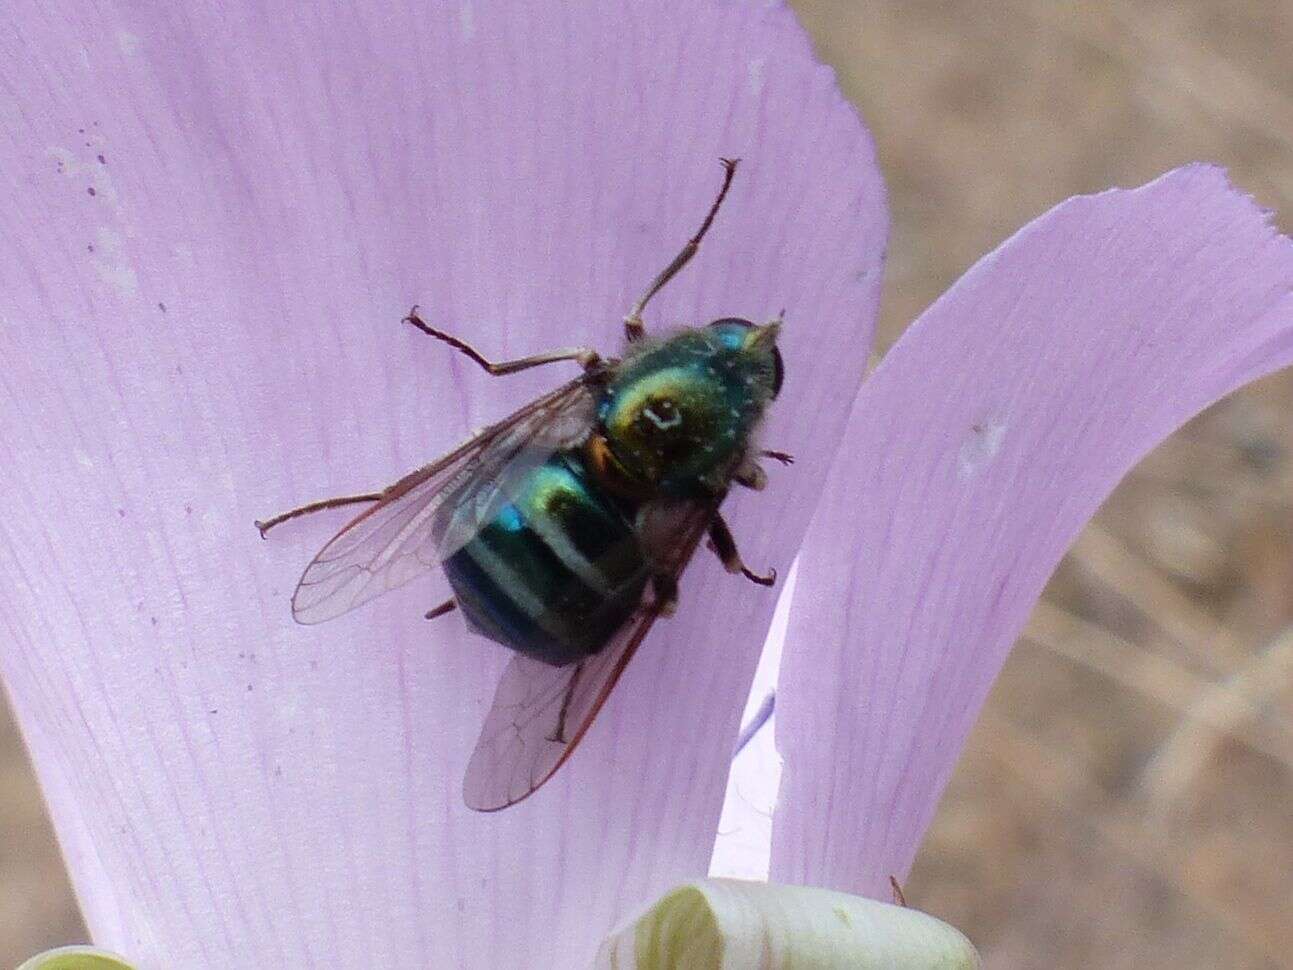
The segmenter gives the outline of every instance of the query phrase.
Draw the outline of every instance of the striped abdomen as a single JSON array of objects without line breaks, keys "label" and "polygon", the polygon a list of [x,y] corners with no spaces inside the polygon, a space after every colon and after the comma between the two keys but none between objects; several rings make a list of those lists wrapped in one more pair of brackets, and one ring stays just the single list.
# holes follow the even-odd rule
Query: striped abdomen
[{"label": "striped abdomen", "polygon": [[[555,666],[571,663],[598,651],[631,614],[641,599],[648,575],[644,554],[625,511],[590,484],[579,452],[558,452],[507,480],[470,483],[471,494],[458,497],[449,532],[468,536],[463,544],[448,552],[443,564],[460,608],[470,625],[492,640]],[[466,516],[477,517],[472,523],[461,521]],[[516,467],[525,467],[524,455]]]}]

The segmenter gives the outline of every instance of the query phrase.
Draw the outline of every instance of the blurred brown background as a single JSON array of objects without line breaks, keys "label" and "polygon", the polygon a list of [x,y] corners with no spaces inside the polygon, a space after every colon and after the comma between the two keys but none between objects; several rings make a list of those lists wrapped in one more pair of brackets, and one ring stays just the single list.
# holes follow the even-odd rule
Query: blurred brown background
[{"label": "blurred brown background", "polygon": [[[1293,374],[1270,378],[1211,409],[1146,459],[1114,495],[1062,565],[1003,673],[946,797],[906,892],[911,903],[956,923],[974,939],[991,968],[1293,968]],[[880,349],[974,261],[1027,221],[1071,194],[1142,183],[1184,161],[1203,159],[1227,164],[1235,182],[1272,210],[1285,232],[1293,230],[1293,7],[1291,0],[903,0],[793,0],[806,24],[876,134],[894,216]],[[0,969],[40,949],[84,935],[16,732],[0,709]]]}]

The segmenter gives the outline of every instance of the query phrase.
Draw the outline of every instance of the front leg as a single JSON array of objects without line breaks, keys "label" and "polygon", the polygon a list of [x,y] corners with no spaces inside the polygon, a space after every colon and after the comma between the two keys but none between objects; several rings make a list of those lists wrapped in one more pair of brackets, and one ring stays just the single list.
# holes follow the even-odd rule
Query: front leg
[{"label": "front leg", "polygon": [[756,584],[770,587],[776,582],[776,569],[770,569],[768,575],[760,575],[753,572],[745,566],[739,554],[734,538],[722,517],[716,514],[711,524],[709,533],[710,547],[718,556],[729,573],[742,575]]},{"label": "front leg", "polygon": [[[767,475],[757,461],[756,456],[747,456],[737,468],[733,475],[733,480],[744,487],[757,491],[763,490],[767,484]],[[769,458],[785,465],[793,464],[794,460],[792,456],[784,452],[767,450],[763,450],[758,453],[757,457]]]},{"label": "front leg", "polygon": [[721,159],[724,170],[724,180],[717,196],[697,233],[692,237],[670,263],[651,283],[644,294],[631,308],[624,321],[626,342],[633,343],[644,339],[646,333],[642,314],[652,297],[683,269],[695,254],[714,220],[728,192],[735,174],[739,159]]}]

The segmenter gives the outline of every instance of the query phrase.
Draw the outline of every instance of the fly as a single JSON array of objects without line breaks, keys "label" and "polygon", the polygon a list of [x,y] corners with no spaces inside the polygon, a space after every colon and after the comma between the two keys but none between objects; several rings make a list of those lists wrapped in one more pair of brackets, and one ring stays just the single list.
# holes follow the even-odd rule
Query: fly
[{"label": "fly", "polygon": [[561,361],[578,362],[584,373],[479,432],[447,454],[378,492],[324,499],[255,523],[263,536],[278,524],[312,512],[355,504],[369,505],[328,542],[307,567],[292,597],[293,618],[306,625],[330,620],[437,567],[445,573],[454,596],[425,614],[429,620],[458,610],[472,630],[513,650],[466,771],[463,797],[470,808],[491,812],[515,804],[537,790],[568,760],[656,619],[674,613],[680,576],[703,538],[729,571],[769,587],[776,579],[747,569],[719,509],[732,483],[759,491],[767,484],[759,457],[792,463],[789,454],[757,450],[753,439],[767,407],[782,388],[783,362],[776,345],[781,318],[762,325],[729,317],[648,340],[642,315],[652,297],[692,260],[729,191],[738,161],[724,159],[724,181],[700,228],[624,317],[626,349],[621,358],[605,358],[589,348],[565,348],[512,361],[492,362],[463,340],[430,326],[414,307],[403,321],[464,354],[495,377]]}]

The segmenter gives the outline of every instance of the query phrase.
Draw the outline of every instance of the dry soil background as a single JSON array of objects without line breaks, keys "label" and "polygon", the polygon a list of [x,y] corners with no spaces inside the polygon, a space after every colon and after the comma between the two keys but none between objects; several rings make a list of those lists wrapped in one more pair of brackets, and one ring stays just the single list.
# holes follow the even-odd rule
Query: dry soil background
[{"label": "dry soil background", "polygon": [[[1064,562],[1003,673],[954,779],[906,891],[910,901],[959,925],[977,942],[990,968],[1227,968],[1251,970],[1293,966],[1293,467],[1293,374],[1266,380],[1215,407],[1149,456],[1117,491]],[[977,2],[796,0],[795,6],[877,136],[894,214],[881,347],[975,260],[1028,220],[1070,194],[1142,183],[1193,158],[1225,163],[1236,182],[1272,209],[1285,232],[1293,230],[1293,7],[1291,0],[981,0]],[[16,732],[0,710],[0,967],[83,933]]]}]

